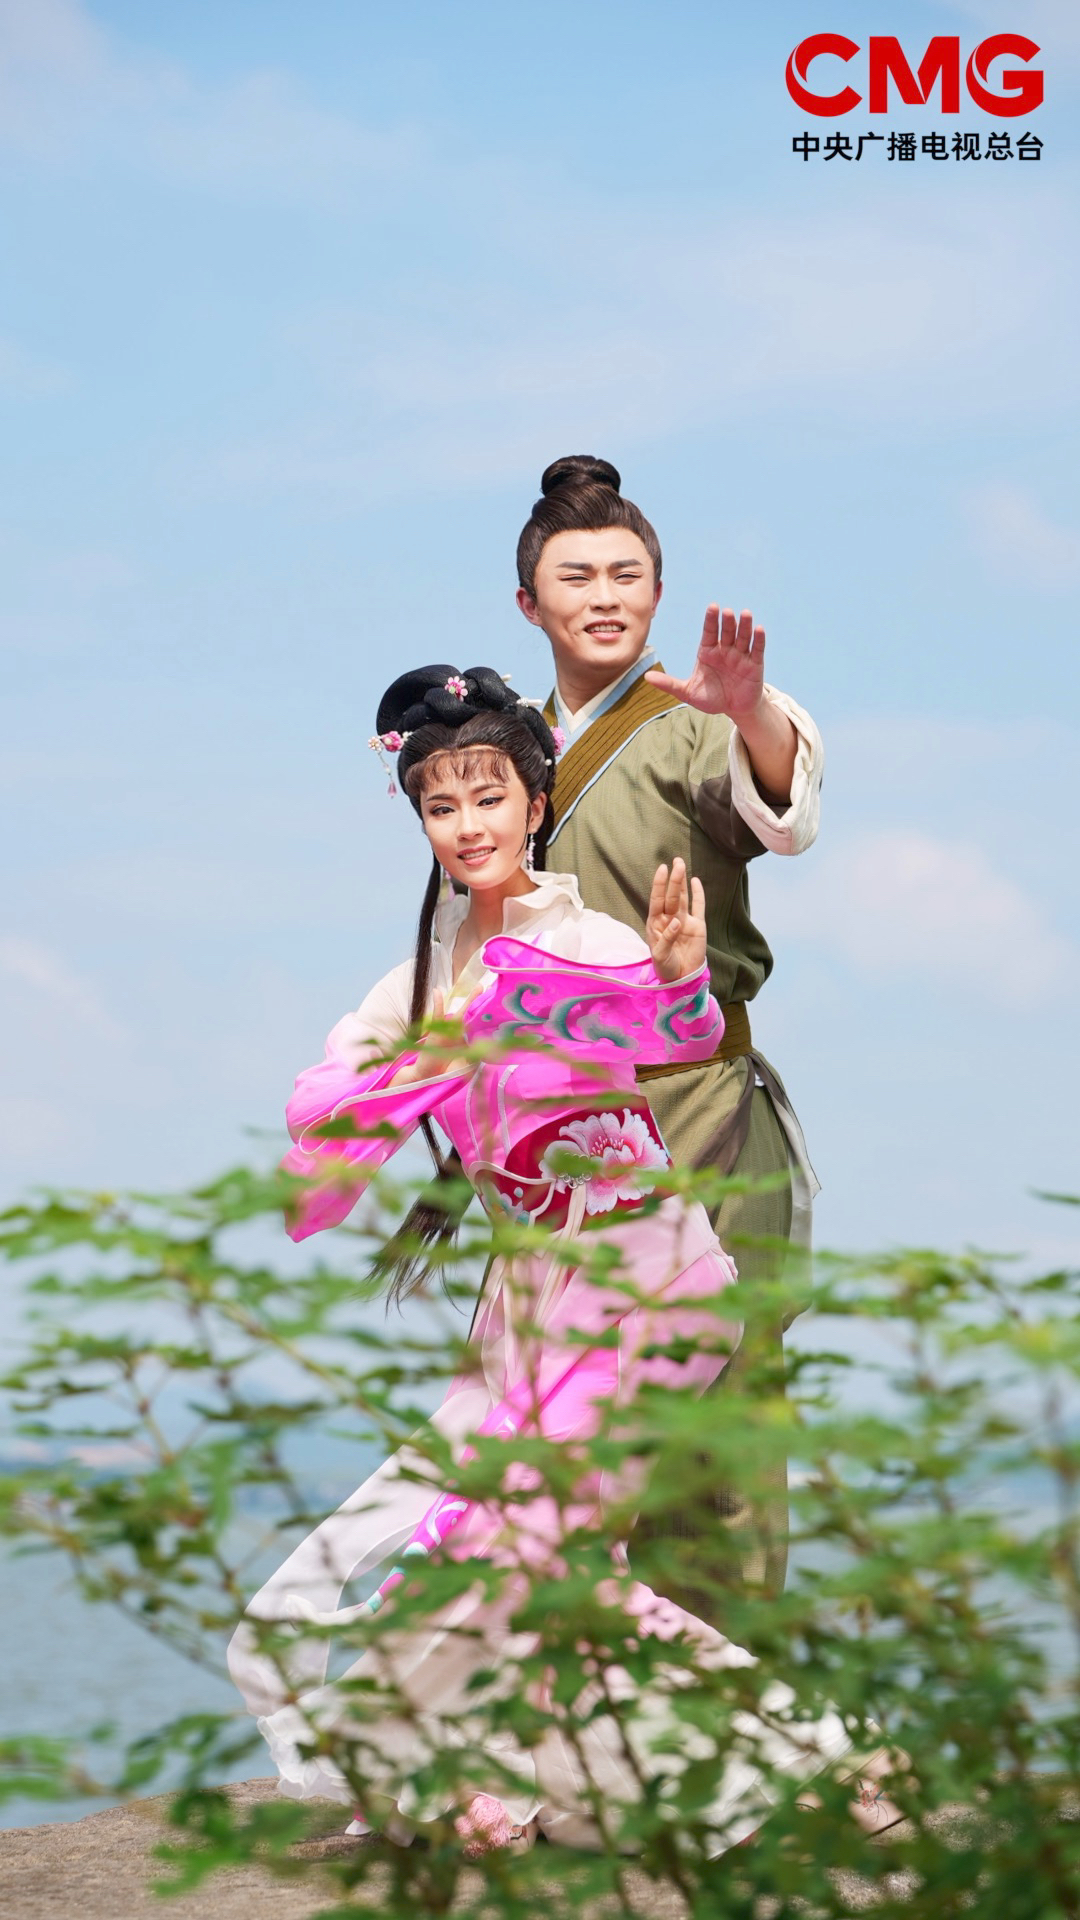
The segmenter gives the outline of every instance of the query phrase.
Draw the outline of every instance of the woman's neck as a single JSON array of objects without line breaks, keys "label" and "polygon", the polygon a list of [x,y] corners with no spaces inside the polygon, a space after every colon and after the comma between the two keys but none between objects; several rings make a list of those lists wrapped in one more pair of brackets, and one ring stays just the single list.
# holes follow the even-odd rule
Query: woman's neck
[{"label": "woman's neck", "polygon": [[504,885],[487,889],[470,890],[468,912],[459,930],[454,949],[454,973],[460,973],[471,957],[487,940],[502,932],[505,900],[523,896],[536,890],[535,882],[524,869],[520,869]]},{"label": "woman's neck", "polygon": [[504,904],[507,899],[522,896],[536,890],[532,877],[523,869],[519,869],[504,885],[488,889],[470,890],[470,906],[464,925],[472,926],[482,942],[500,932],[503,926]]}]

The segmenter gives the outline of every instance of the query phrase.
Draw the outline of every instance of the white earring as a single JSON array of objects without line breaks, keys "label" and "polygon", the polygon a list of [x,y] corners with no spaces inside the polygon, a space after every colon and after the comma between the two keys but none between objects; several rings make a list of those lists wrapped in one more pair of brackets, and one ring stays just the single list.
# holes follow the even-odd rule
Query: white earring
[{"label": "white earring", "polygon": [[530,832],[527,838],[527,843],[525,861],[525,869],[529,874],[533,873],[535,865],[535,835]]}]

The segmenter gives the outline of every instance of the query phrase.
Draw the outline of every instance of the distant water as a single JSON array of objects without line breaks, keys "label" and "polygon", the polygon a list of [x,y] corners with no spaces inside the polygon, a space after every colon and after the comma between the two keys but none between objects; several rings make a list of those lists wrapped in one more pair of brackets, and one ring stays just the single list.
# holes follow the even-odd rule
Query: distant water
[{"label": "distant water", "polygon": [[[63,1736],[112,1721],[119,1727],[121,1745],[185,1711],[228,1711],[237,1701],[231,1684],[197,1668],[106,1606],[88,1604],[76,1591],[58,1559],[43,1556],[18,1559],[7,1550],[2,1559],[3,1634],[0,1640],[0,1732]],[[26,1826],[76,1818],[114,1803],[110,1799],[83,1798],[61,1801],[16,1801],[0,1807],[0,1827]],[[257,1753],[243,1770],[245,1778],[272,1771]],[[86,1764],[95,1771],[95,1749],[85,1751]],[[166,1782],[148,1792],[165,1790]]]},{"label": "distant water", "polygon": [[[231,1681],[198,1666],[105,1603],[89,1603],[79,1593],[62,1557],[51,1554],[18,1555],[8,1546],[0,1547],[0,1735],[80,1736],[108,1722],[117,1727],[116,1737],[104,1748],[86,1745],[82,1759],[94,1775],[115,1773],[118,1757],[127,1743],[188,1712],[237,1712],[242,1725],[250,1726]],[[379,1461],[374,1449],[345,1448],[323,1440],[317,1482],[305,1490],[310,1513],[329,1512],[360,1483]],[[0,1829],[73,1819],[115,1803],[112,1797],[82,1797],[63,1801],[18,1800],[0,1806]],[[273,1773],[261,1740],[238,1768],[235,1777],[248,1778]],[[261,1569],[251,1569],[252,1591],[288,1552],[291,1541],[282,1534]],[[163,1792],[175,1783],[175,1774],[145,1788],[146,1793]]]}]

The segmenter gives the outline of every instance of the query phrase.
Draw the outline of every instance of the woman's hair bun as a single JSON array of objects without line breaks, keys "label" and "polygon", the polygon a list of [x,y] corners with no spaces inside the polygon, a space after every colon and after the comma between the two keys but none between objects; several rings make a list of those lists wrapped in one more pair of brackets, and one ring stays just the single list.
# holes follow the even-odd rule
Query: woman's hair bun
[{"label": "woman's hair bun", "polygon": [[621,477],[618,471],[610,462],[592,455],[563,456],[550,464],[543,473],[541,481],[541,492],[546,498],[564,487],[603,486],[618,494],[621,487]]},{"label": "woman's hair bun", "polygon": [[455,728],[480,713],[509,711],[518,705],[518,696],[492,668],[479,667],[462,671],[448,664],[436,664],[410,671],[393,682],[380,700],[376,721],[377,733],[410,732],[435,721]]}]

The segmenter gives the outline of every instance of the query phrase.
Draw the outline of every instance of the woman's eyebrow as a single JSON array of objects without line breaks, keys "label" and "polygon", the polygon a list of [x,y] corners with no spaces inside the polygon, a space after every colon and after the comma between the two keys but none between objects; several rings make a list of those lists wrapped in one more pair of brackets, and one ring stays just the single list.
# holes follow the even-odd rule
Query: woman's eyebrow
[{"label": "woman's eyebrow", "polygon": [[[490,779],[482,779],[472,782],[466,790],[470,793],[485,792],[495,789],[504,790],[506,785],[504,780],[494,778]],[[454,803],[459,796],[455,793],[445,792],[425,792],[422,797],[428,803],[438,801]]]}]

